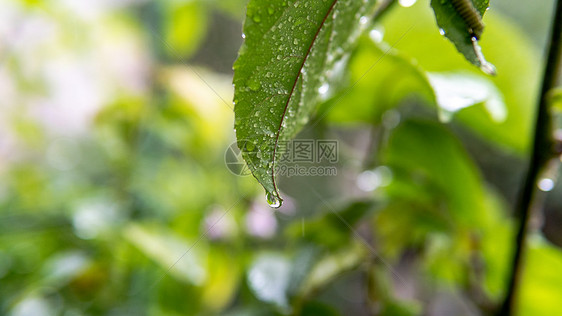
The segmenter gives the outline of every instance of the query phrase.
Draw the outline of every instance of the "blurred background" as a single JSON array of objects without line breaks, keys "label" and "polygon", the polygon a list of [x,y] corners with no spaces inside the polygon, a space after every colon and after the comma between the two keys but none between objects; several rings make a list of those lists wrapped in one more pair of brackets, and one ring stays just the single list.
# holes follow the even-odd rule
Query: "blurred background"
[{"label": "blurred background", "polygon": [[[0,9],[0,314],[13,316],[96,315],[484,315],[498,304],[505,290],[513,231],[511,212],[524,169],[553,1],[492,0],[482,44],[486,58],[497,66],[499,75],[491,79],[469,64],[439,32],[427,0],[401,1],[361,40],[338,87],[333,85],[313,122],[298,137],[339,141],[338,176],[281,178],[280,185],[286,203],[278,210],[269,209],[259,184],[250,176],[236,176],[225,166],[225,152],[234,141],[231,68],[240,46],[246,0],[1,0]],[[557,168],[551,168],[539,184],[546,212],[533,220],[533,230],[519,306],[520,315],[556,315],[562,296],[562,187],[556,186]],[[353,83],[382,55],[381,62],[354,87]],[[389,55],[382,53],[406,33]]]}]

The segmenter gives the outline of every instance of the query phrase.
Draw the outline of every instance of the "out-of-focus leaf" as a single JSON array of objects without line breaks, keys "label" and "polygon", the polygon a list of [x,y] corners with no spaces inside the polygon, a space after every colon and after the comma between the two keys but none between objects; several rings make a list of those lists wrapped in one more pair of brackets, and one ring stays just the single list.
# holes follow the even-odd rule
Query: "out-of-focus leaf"
[{"label": "out-of-focus leaf", "polygon": [[43,273],[46,278],[42,281],[51,286],[57,286],[61,284],[65,284],[82,272],[87,268],[90,263],[90,259],[85,254],[78,251],[72,251],[58,254],[49,259],[45,264],[43,268]]},{"label": "out-of-focus leaf", "polygon": [[[429,104],[435,104],[435,97],[430,84],[422,69],[413,62],[395,50],[390,50],[385,44],[377,45],[370,38],[376,37],[377,42],[384,32],[383,28],[376,28],[371,30],[369,38],[363,38],[359,43],[358,49],[352,56],[349,63],[349,74],[348,84],[341,92],[323,104],[321,111],[326,112],[329,121],[337,123],[352,123],[356,122],[379,123],[382,115],[385,111],[402,103],[411,98],[417,98]],[[372,71],[366,72],[372,66]]]},{"label": "out-of-focus leaf", "polygon": [[501,94],[490,80],[481,76],[459,73],[448,73],[444,74],[434,73],[429,73],[429,80],[436,94],[440,117],[442,121],[447,122],[451,120],[453,114],[461,110],[477,104],[482,104],[490,116],[493,121],[500,123],[506,120],[507,114],[506,106],[504,102]]},{"label": "out-of-focus leaf", "polygon": [[199,1],[182,1],[168,0],[162,2],[164,13],[163,19],[164,23],[164,33],[166,44],[163,45],[168,54],[174,58],[184,58],[192,54],[198,47],[204,38],[207,26],[207,14],[204,6]]},{"label": "out-of-focus leaf", "polygon": [[[398,173],[394,176],[403,181],[411,181],[423,191],[423,187],[429,186],[433,191],[438,192],[444,199],[451,216],[456,219],[455,223],[472,226],[479,222],[482,217],[483,203],[482,179],[476,166],[471,160],[459,141],[444,127],[434,123],[418,121],[405,121],[391,135],[388,146],[383,150],[382,158],[384,163],[392,169],[408,171],[404,174]],[[395,194],[402,194],[398,191],[394,190]]]},{"label": "out-of-focus leaf", "polygon": [[284,308],[288,307],[287,289],[289,285],[291,266],[290,261],[283,255],[275,253],[264,253],[257,257],[248,271],[248,285],[257,298],[265,302],[273,303],[280,307]]},{"label": "out-of-focus leaf", "polygon": [[[208,277],[206,268],[204,265],[206,261],[205,247],[202,243],[198,243],[197,247],[189,248],[193,243],[182,239],[168,231],[164,231],[162,227],[158,229],[138,224],[131,224],[124,228],[124,237],[151,259],[161,265],[163,269],[179,280],[195,285],[202,285]],[[189,249],[188,256],[184,253]]]},{"label": "out-of-focus leaf", "polygon": [[322,255],[322,251],[319,247],[310,245],[306,245],[306,246],[299,248],[294,256],[291,266],[291,274],[288,288],[287,293],[292,300],[296,293],[297,294],[302,284],[314,266]]},{"label": "out-of-focus leaf", "polygon": [[[500,295],[504,285],[511,230],[510,222],[505,219],[503,203],[490,188],[486,188],[478,169],[454,135],[443,126],[436,123],[413,121],[405,121],[394,130],[390,137],[388,145],[382,152],[382,162],[393,170],[393,182],[385,189],[386,205],[377,215],[375,219],[377,233],[385,239],[380,250],[387,256],[398,256],[405,248],[414,247],[425,251],[423,266],[434,276],[450,283],[467,285],[476,282],[479,287],[492,297]],[[471,268],[480,264],[485,267],[477,274]],[[504,245],[500,250],[498,244]]]},{"label": "out-of-focus leaf", "polygon": [[265,189],[270,205],[279,206],[281,202],[275,179],[276,158],[278,142],[291,139],[307,121],[319,98],[329,92],[329,83],[350,50],[375,13],[375,1],[345,1],[341,0],[303,1],[275,1],[253,0],[248,3],[244,30],[245,42],[241,48],[238,60],[234,63],[235,107],[235,125],[238,143],[244,158],[253,174]]},{"label": "out-of-focus leaf", "polygon": [[[434,11],[438,26],[443,34],[456,46],[457,50],[463,54],[468,61],[479,67],[485,72],[489,74],[495,74],[495,68],[484,59],[477,41],[481,34],[476,30],[483,26],[481,19],[488,7],[489,0],[432,0],[431,5]],[[461,10],[470,14],[460,13]],[[459,3],[455,6],[453,3]]]},{"label": "out-of-focus leaf", "polygon": [[353,226],[359,221],[368,213],[373,209],[374,205],[373,201],[363,200],[351,202],[343,207],[335,213],[330,210],[326,210],[319,216],[310,220],[306,220],[304,224],[297,222],[288,227],[287,232],[291,237],[301,239],[316,245],[320,245],[331,249],[335,249],[347,244],[353,234],[348,225]]},{"label": "out-of-focus leaf", "polygon": [[379,315],[384,316],[411,316],[420,315],[422,307],[418,305],[413,303],[407,303],[390,300],[383,303],[383,307]]},{"label": "out-of-focus leaf", "polygon": [[225,249],[211,248],[209,253],[208,268],[207,266],[208,271],[212,271],[209,275],[202,290],[202,300],[209,310],[220,311],[229,303],[233,296],[238,285],[241,274],[241,268],[236,258],[232,258]]},{"label": "out-of-focus leaf", "polygon": [[561,88],[557,88],[550,91],[549,90],[549,95],[548,95],[551,108],[557,112],[562,112],[562,90]]},{"label": "out-of-focus leaf", "polygon": [[[175,113],[184,129],[170,135],[167,140],[176,143],[180,146],[190,145],[190,151],[203,146],[205,160],[210,156],[209,149],[216,149],[222,151],[227,137],[231,137],[232,131],[222,128],[231,121],[232,113],[232,106],[228,100],[232,99],[233,90],[231,81],[229,77],[202,68],[192,67],[173,67],[165,68],[160,74],[161,80],[177,98],[169,111]],[[170,129],[171,121],[162,122],[162,130]],[[189,120],[188,124],[183,120]],[[187,133],[185,128],[190,129]]]},{"label": "out-of-focus leaf", "polygon": [[310,301],[312,302],[307,302],[303,307],[300,313],[300,315],[307,316],[320,316],[318,315],[327,316],[337,316],[342,315],[335,308],[329,305],[322,303],[314,301]]},{"label": "out-of-focus leaf", "polygon": [[[507,116],[504,122],[498,123],[491,119],[485,108],[479,106],[466,108],[455,115],[455,119],[469,127],[483,138],[509,150],[523,154],[529,147],[535,96],[538,86],[540,71],[540,56],[528,39],[524,37],[525,32],[499,15],[491,9],[486,16],[487,31],[481,42],[487,56],[494,61],[498,71],[498,76],[488,78],[500,91],[507,107]],[[470,72],[481,75],[480,71],[467,63],[449,42],[433,30],[435,19],[431,9],[421,0],[411,7],[391,11],[382,20],[381,26],[384,30],[384,41],[391,44],[401,40],[396,47],[405,58],[414,58],[417,64],[426,71],[431,73]],[[364,64],[365,69],[370,64]]]},{"label": "out-of-focus leaf", "polygon": [[265,306],[262,304],[258,306],[251,306],[242,308],[227,312],[222,315],[226,316],[275,316],[284,315],[275,310],[274,308],[269,306]]},{"label": "out-of-focus leaf", "polygon": [[306,279],[303,283],[299,292],[298,296],[306,296],[321,288],[333,280],[337,276],[342,273],[350,270],[356,267],[365,260],[368,253],[368,251],[360,241],[353,241],[346,245],[347,247],[338,251],[329,253],[320,259],[310,272]]},{"label": "out-of-focus leaf", "polygon": [[547,316],[559,314],[560,310],[560,303],[562,300],[562,275],[560,272],[562,269],[562,251],[558,248],[548,243],[540,237],[536,236],[531,241],[526,255],[526,259],[521,286],[519,304],[517,309],[519,315]]}]

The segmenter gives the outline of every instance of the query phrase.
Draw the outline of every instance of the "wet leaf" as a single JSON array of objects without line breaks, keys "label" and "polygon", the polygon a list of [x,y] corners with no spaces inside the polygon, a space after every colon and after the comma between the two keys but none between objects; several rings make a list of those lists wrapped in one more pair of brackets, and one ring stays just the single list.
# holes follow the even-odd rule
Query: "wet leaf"
[{"label": "wet leaf", "polygon": [[[467,60],[479,67],[486,73],[493,75],[495,74],[495,67],[484,59],[478,41],[481,35],[484,25],[482,21],[482,17],[487,9],[489,4],[489,0],[432,0],[431,5],[435,13],[436,20],[442,34],[448,38],[455,46],[459,52],[463,54]],[[469,12],[463,14],[460,12]]]},{"label": "wet leaf", "polygon": [[374,0],[365,1],[335,0],[309,1],[275,1],[253,0],[248,3],[244,30],[245,42],[240,50],[238,60],[234,63],[235,107],[235,123],[238,145],[243,152],[243,156],[254,176],[265,188],[270,205],[279,207],[281,200],[275,178],[276,155],[279,142],[291,139],[307,122],[318,100],[330,93],[330,82],[338,76],[338,71],[347,59],[346,55],[354,45],[359,36],[368,25],[377,8]]}]

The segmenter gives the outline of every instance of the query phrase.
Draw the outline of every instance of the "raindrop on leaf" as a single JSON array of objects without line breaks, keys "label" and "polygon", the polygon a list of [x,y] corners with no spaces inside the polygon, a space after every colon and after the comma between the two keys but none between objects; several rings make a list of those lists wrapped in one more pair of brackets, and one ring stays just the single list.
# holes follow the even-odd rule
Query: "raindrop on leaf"
[{"label": "raindrop on leaf", "polygon": [[275,208],[279,208],[282,204],[282,200],[279,198],[270,193],[266,193],[266,200],[270,207]]}]

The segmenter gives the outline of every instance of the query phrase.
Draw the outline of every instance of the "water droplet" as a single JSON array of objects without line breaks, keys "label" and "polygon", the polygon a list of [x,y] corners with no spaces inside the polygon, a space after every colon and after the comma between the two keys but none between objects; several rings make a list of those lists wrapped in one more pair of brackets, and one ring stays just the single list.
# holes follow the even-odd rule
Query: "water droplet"
[{"label": "water droplet", "polygon": [[544,192],[548,192],[552,190],[554,188],[555,184],[553,179],[548,178],[544,178],[539,181],[538,184],[539,189]]},{"label": "water droplet", "polygon": [[369,32],[369,36],[373,42],[378,43],[382,42],[384,34],[384,31],[381,26],[380,28],[376,27],[378,28],[374,28]]},{"label": "water droplet", "polygon": [[405,7],[410,7],[416,3],[418,1],[416,0],[399,0],[399,2],[400,6]]},{"label": "water droplet", "polygon": [[445,35],[446,33],[444,29],[443,28],[439,28],[439,32],[441,35]]},{"label": "water droplet", "polygon": [[259,81],[256,78],[252,78],[248,80],[247,84],[248,88],[252,90],[252,91],[256,91],[260,89],[261,86]]},{"label": "water droplet", "polygon": [[369,20],[368,17],[364,16],[362,16],[359,21],[361,25],[363,25],[367,24],[368,20]]},{"label": "water droplet", "polygon": [[242,33],[241,35],[244,40],[246,37],[245,33]]},{"label": "water droplet", "polygon": [[328,83],[325,83],[323,84],[319,87],[318,91],[321,95],[325,95],[329,90],[330,86]]},{"label": "water droplet", "polygon": [[247,142],[245,146],[246,150],[246,151],[251,152],[255,149],[255,144],[251,142]]},{"label": "water droplet", "polygon": [[270,207],[275,208],[279,208],[282,204],[282,200],[273,194],[269,193],[266,193],[266,200]]}]

